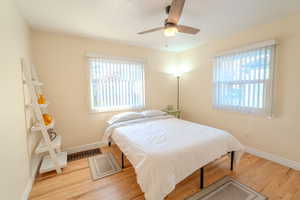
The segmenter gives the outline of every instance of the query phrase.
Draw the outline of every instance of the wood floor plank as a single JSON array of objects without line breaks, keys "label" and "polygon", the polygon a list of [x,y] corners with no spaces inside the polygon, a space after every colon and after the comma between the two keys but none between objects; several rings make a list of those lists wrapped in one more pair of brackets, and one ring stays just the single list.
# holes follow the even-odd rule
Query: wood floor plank
[{"label": "wood floor plank", "polygon": [[272,195],[272,198],[280,200],[282,199],[289,200],[293,199],[294,197],[300,189],[300,173],[299,171],[291,170],[291,171],[289,174],[288,180],[276,191],[277,192]]},{"label": "wood floor plank", "polygon": [[118,183],[131,180],[135,180],[137,178],[136,177],[133,170],[127,170],[118,174],[107,177],[100,180],[102,181],[94,181],[90,179],[86,181],[80,182],[76,184],[72,184],[64,187],[61,187],[63,184],[59,182],[58,183],[59,188],[54,191],[48,192],[46,193],[42,196],[40,196],[40,199],[67,199],[71,198],[76,199],[80,199],[80,198],[88,193],[93,193],[94,191],[101,190],[105,190],[105,188],[116,189],[121,189],[118,184]]},{"label": "wood floor plank", "polygon": [[[97,200],[101,199],[110,200],[145,200],[144,196],[136,180],[136,175],[132,166],[126,158],[125,163],[126,168],[121,172],[117,174],[94,181],[91,177],[87,158],[68,163],[68,167],[64,169],[62,174],[58,175],[54,172],[44,174],[38,176],[32,189],[30,196],[30,200]],[[233,172],[229,170],[229,161],[228,157],[221,158],[210,164],[205,167],[205,187],[227,175],[232,177],[269,197],[269,200],[300,200],[300,172],[288,168],[272,162],[249,154],[245,154],[238,165]],[[177,185],[175,189],[169,194],[166,200],[181,200],[190,196],[199,191],[199,169]],[[115,156],[118,162],[121,163],[121,151],[114,145],[110,147],[101,148],[102,152],[112,152]]]}]

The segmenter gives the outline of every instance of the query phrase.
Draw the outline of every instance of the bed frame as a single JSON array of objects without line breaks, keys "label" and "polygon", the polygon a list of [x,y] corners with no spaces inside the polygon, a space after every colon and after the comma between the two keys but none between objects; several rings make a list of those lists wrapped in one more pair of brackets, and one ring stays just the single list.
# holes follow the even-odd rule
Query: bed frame
[{"label": "bed frame", "polygon": [[[200,171],[200,189],[203,189],[204,187],[204,166],[199,169]],[[231,159],[230,160],[230,170],[233,171],[234,169],[234,156],[235,152],[233,150],[232,152],[228,152],[229,155]],[[125,168],[124,163],[124,154],[125,153],[121,152],[121,160],[122,158],[121,166],[123,170]],[[111,142],[109,142],[109,146],[111,146]]]}]

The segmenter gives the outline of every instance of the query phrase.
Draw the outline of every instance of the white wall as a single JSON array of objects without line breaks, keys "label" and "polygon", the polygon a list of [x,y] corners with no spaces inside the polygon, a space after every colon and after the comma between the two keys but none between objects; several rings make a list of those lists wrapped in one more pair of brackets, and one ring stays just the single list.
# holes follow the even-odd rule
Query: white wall
[{"label": "white wall", "polygon": [[[0,143],[0,158],[1,162],[0,167],[0,199],[7,200],[18,200],[22,199],[27,186],[32,174],[31,165],[32,167],[31,156],[32,148],[36,145],[36,137],[30,134],[26,133],[25,122],[24,100],[22,78],[22,74],[20,62],[21,57],[25,59],[26,63],[30,63],[30,34],[27,26],[15,7],[13,1],[9,0],[1,0],[0,3],[0,74],[0,89],[1,93],[0,104],[0,134],[1,138]],[[27,111],[28,123],[30,123],[30,115]]]},{"label": "white wall", "polygon": [[[300,72],[300,64],[299,60],[300,50],[300,15],[297,15],[276,21],[270,24],[257,26],[243,32],[235,34],[223,40],[213,41],[207,44],[194,49],[189,50],[181,54],[182,65],[187,66],[193,69],[190,73],[185,74],[182,78],[182,101],[184,118],[193,121],[226,130],[230,132],[238,138],[244,144],[257,149],[283,157],[292,160],[300,162],[300,150],[299,146],[300,136],[300,94],[299,90],[300,80],[299,76]],[[275,39],[279,42],[277,58],[277,74],[275,84],[275,102],[274,106],[275,116],[271,119],[256,116],[216,110],[212,106],[212,98],[213,86],[212,82],[213,58],[217,53],[257,42],[271,39]]]},{"label": "white wall", "polygon": [[[295,161],[300,161],[300,152],[298,146],[300,139],[299,117],[300,111],[300,97],[297,88],[299,84],[299,64],[298,55],[300,51],[300,26],[297,25],[300,20],[300,16],[296,15],[265,25],[260,25],[222,40],[212,41],[207,44],[198,47],[178,54],[164,52],[121,44],[107,41],[103,41],[62,34],[39,31],[33,31],[33,56],[42,80],[45,84],[45,91],[51,103],[50,109],[57,119],[57,130],[63,135],[65,148],[97,142],[100,140],[105,128],[105,122],[113,113],[104,113],[92,114],[88,113],[87,61],[85,55],[88,52],[98,53],[104,55],[147,59],[146,72],[146,97],[147,107],[162,108],[169,104],[176,104],[176,82],[175,78],[164,73],[173,66],[178,65],[193,69],[181,78],[181,101],[184,119],[190,120],[229,131],[243,143],[251,147]],[[215,110],[212,107],[212,59],[216,53],[256,42],[277,38],[280,44],[278,54],[278,76],[276,81],[275,114],[274,118],[270,120],[262,117]]]},{"label": "white wall", "polygon": [[35,30],[32,36],[33,56],[34,62],[37,67],[41,79],[45,84],[45,93],[51,103],[49,107],[51,112],[57,120],[56,126],[57,130],[63,137],[63,147],[68,148],[93,143],[100,141],[106,126],[106,122],[114,113],[109,112],[92,114],[89,113],[88,80],[88,76],[87,53],[96,53],[100,55],[142,59],[146,61],[145,68],[145,80],[146,106],[149,108],[164,108],[169,104],[176,104],[176,77],[164,73],[176,65],[177,58],[175,53],[170,53],[107,41],[91,39],[71,35],[39,31]]}]

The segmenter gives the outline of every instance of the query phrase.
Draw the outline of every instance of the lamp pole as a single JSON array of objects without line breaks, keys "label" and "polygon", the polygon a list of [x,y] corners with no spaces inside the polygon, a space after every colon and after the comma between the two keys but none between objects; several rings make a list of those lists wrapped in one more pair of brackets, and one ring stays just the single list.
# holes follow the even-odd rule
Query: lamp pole
[{"label": "lamp pole", "polygon": [[180,90],[179,92],[179,86],[180,76],[175,77],[177,78],[177,110],[179,110],[179,94]]}]

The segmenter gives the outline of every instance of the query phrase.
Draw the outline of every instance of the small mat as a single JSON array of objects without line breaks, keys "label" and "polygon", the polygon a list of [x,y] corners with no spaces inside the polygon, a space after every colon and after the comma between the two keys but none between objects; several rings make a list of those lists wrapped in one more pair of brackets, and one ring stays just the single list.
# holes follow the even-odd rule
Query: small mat
[{"label": "small mat", "polygon": [[101,152],[100,148],[95,148],[97,149],[86,150],[88,151],[83,151],[71,154],[70,153],[67,157],[68,162],[78,160],[80,159],[89,157],[94,156],[100,154],[101,154]]},{"label": "small mat", "polygon": [[243,184],[228,176],[225,176],[224,178],[211,185],[203,190],[188,198],[185,200],[267,200],[267,197],[266,197]]},{"label": "small mat", "polygon": [[87,160],[89,160],[89,165],[90,167],[93,180],[95,180],[111,175],[115,174],[121,171],[122,170],[121,168],[116,161],[112,153],[111,152],[107,152],[97,156],[91,157]]}]

